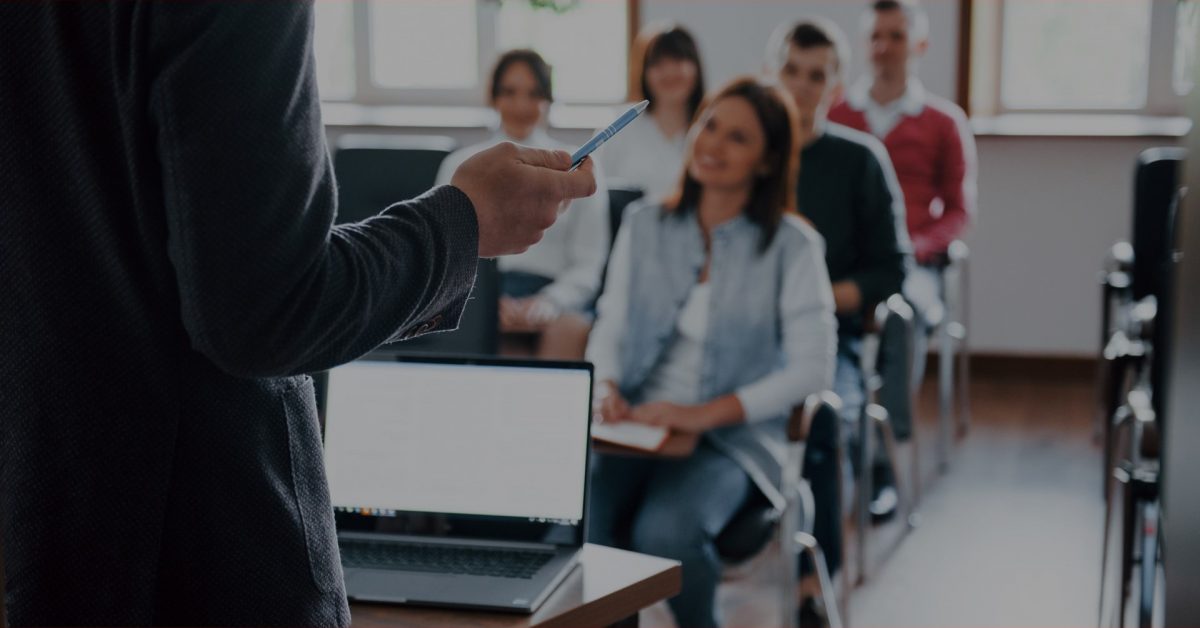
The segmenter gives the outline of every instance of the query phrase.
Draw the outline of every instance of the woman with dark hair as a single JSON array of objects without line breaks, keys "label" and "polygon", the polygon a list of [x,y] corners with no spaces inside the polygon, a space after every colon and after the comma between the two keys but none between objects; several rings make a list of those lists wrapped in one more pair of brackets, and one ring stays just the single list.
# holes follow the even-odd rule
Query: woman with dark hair
[{"label": "woman with dark hair", "polygon": [[648,199],[659,201],[672,190],[678,179],[683,157],[685,136],[704,95],[703,72],[697,45],[688,31],[677,25],[659,25],[646,28],[635,40],[630,58],[630,94],[634,103],[645,99],[650,102],[647,112],[631,123],[628,128],[611,140],[598,154],[598,161],[603,165],[610,184],[643,189]]},{"label": "woman with dark hair", "polygon": [[616,241],[587,356],[595,364],[598,412],[603,423],[635,422],[700,435],[696,450],[686,459],[634,458],[597,454],[593,470],[591,541],[681,560],[683,564],[683,590],[670,603],[678,625],[692,627],[717,625],[714,597],[722,568],[712,541],[755,490],[774,502],[782,504],[780,451],[785,440],[784,423],[792,407],[831,384],[836,342],[833,302],[820,237],[792,211],[797,155],[795,109],[788,95],[751,77],[732,81],[712,98],[690,131],[686,161],[678,193],[664,203],[639,203],[626,217]]},{"label": "woman with dark hair", "polygon": [[[587,313],[596,297],[610,240],[606,188],[601,182],[595,195],[575,202],[544,235],[542,240],[523,253],[497,259],[501,274],[500,329],[505,332],[537,335],[535,354],[541,358],[578,359],[582,354],[591,318]],[[552,99],[551,68],[537,52],[530,50],[513,50],[501,55],[494,68],[489,88],[490,104],[499,116],[499,129],[487,141],[455,151],[441,165],[438,182],[447,182],[459,164],[478,152],[504,141],[540,148],[573,151],[574,147],[556,141],[547,134],[543,127]]]}]

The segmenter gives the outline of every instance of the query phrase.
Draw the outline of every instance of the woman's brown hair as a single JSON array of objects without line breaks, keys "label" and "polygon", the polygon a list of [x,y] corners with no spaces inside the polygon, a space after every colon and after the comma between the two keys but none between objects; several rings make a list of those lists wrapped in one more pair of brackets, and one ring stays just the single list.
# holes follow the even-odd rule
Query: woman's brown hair
[{"label": "woman's brown hair", "polygon": [[549,102],[553,102],[552,77],[552,69],[542,56],[533,50],[525,49],[516,49],[505,52],[498,58],[493,68],[489,85],[490,102],[494,104],[500,93],[501,83],[507,70],[515,64],[521,63],[526,65],[533,75],[538,87],[539,96]]},{"label": "woman's brown hair", "polygon": [[780,88],[762,79],[747,76],[734,79],[705,101],[691,131],[681,179],[677,192],[665,201],[664,208],[669,213],[680,215],[692,211],[698,206],[702,186],[690,174],[692,143],[699,124],[703,124],[707,113],[715,103],[727,98],[741,98],[751,105],[755,112],[766,141],[764,159],[769,168],[768,173],[756,179],[748,202],[743,211],[747,218],[762,230],[760,249],[765,251],[772,242],[784,215],[793,211],[796,195],[795,188],[798,177],[798,115],[791,97]]},{"label": "woman's brown hair", "polygon": [[630,57],[629,88],[630,97],[633,102],[649,100],[648,110],[654,112],[655,100],[650,91],[646,77],[646,70],[662,59],[667,58],[689,61],[696,66],[696,83],[688,100],[688,111],[689,119],[694,119],[705,93],[703,70],[697,45],[692,35],[681,26],[669,24],[647,27],[634,40]]}]

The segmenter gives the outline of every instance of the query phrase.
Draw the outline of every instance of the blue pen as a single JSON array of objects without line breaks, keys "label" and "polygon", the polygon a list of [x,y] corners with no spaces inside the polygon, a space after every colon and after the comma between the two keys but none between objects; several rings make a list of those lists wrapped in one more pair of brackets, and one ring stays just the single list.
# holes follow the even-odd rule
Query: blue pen
[{"label": "blue pen", "polygon": [[573,171],[578,168],[586,157],[597,149],[644,111],[649,104],[649,100],[643,100],[626,111],[610,125],[596,134],[575,152],[572,156],[572,165],[568,172]]}]

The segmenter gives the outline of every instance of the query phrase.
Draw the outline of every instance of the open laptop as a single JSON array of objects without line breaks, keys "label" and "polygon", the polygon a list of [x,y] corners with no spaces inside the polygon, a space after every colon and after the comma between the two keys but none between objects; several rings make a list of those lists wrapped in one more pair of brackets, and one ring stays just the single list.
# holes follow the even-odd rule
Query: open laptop
[{"label": "open laptop", "polygon": [[436,358],[377,353],[330,371],[324,401],[325,458],[348,596],[356,600],[533,612],[573,568],[585,538],[592,381],[591,364],[467,358]]}]

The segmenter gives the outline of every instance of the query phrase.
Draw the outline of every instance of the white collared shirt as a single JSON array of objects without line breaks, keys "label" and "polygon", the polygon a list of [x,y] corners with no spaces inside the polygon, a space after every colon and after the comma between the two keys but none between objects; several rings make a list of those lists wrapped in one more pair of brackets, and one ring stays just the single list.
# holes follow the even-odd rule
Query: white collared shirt
[{"label": "white collared shirt", "polygon": [[872,135],[882,140],[895,128],[903,116],[918,116],[926,105],[927,93],[921,82],[916,77],[909,77],[905,91],[900,98],[886,104],[877,103],[870,95],[872,79],[865,77],[855,83],[848,92],[847,100],[853,108],[863,111]]},{"label": "white collared shirt", "polygon": [[[542,240],[521,254],[498,257],[497,264],[500,270],[526,272],[554,279],[537,295],[566,310],[582,310],[590,305],[598,290],[611,239],[608,214],[608,195],[601,168],[597,165],[596,174],[597,190],[591,197],[575,200],[550,228],[544,232]],[[577,148],[554,140],[541,128],[523,140],[516,140],[499,131],[487,141],[460,149],[447,156],[440,167],[437,180],[439,185],[448,184],[458,166],[471,156],[504,141],[542,149],[560,149],[572,152]]]},{"label": "white collared shirt", "polygon": [[634,120],[595,153],[598,162],[603,166],[608,184],[613,187],[628,187],[644,190],[647,201],[658,202],[674,191],[680,180],[687,132],[682,132],[670,138],[665,135],[649,111]]}]

